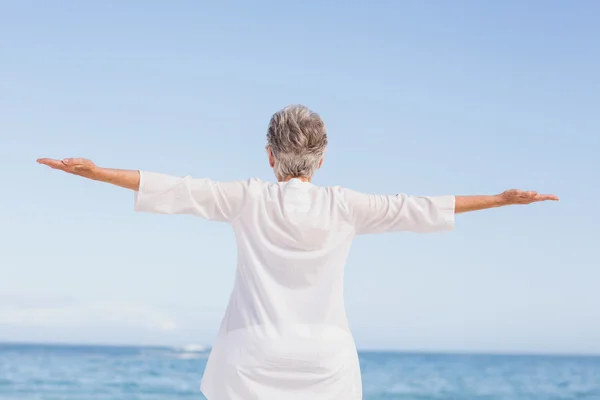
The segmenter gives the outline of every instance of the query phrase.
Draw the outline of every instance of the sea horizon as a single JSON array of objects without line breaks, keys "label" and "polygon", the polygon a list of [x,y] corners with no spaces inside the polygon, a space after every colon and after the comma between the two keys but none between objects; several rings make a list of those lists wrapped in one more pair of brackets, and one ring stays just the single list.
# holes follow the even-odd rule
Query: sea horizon
[{"label": "sea horizon", "polygon": [[[103,344],[52,342],[46,343],[3,341],[0,345],[0,399],[5,400],[145,400],[164,400],[205,399],[200,390],[200,383],[211,351],[211,346],[198,344],[178,345]],[[363,349],[358,352],[361,368],[364,400],[483,400],[600,400],[600,356],[568,354],[469,352]]]},{"label": "sea horizon", "polygon": [[[358,353],[378,353],[408,355],[455,356],[511,357],[530,357],[573,358],[600,358],[600,353],[555,352],[517,351],[473,350],[417,349],[387,348],[357,347]],[[162,349],[195,352],[209,353],[212,348],[211,344],[196,343],[176,344],[144,344],[120,343],[76,342],[67,342],[55,341],[43,342],[0,340],[0,348],[13,347],[50,347],[55,348],[66,347],[76,348],[121,349]]]}]

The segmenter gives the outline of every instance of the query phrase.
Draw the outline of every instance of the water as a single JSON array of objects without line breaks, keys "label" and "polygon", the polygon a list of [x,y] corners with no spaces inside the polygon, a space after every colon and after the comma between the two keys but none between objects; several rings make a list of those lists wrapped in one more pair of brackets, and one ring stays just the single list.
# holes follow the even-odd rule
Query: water
[{"label": "water", "polygon": [[[0,345],[0,400],[153,400],[204,399],[199,390],[199,383],[208,353],[200,349],[181,350],[168,348],[14,345]],[[468,400],[600,400],[600,358],[588,357],[438,355],[364,352],[360,354],[365,400],[389,400],[393,399],[414,400],[453,399]]]}]

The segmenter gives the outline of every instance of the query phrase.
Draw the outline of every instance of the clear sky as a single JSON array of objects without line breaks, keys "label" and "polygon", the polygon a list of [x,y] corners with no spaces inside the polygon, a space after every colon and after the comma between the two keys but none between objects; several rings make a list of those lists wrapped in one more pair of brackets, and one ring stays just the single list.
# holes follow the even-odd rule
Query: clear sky
[{"label": "clear sky", "polygon": [[86,157],[105,167],[141,169],[222,180],[249,178],[273,179],[264,151],[266,128],[272,113],[291,103],[304,103],[322,115],[328,127],[330,144],[324,166],[314,180],[319,185],[340,185],[367,192],[425,194],[494,194],[513,187],[557,194],[562,202],[491,210],[459,216],[453,233],[422,235],[403,233],[357,238],[346,271],[346,305],[359,348],[423,350],[526,352],[600,352],[600,236],[598,232],[600,187],[600,3],[592,1],[352,1],[252,2],[152,1],[0,1],[0,341],[150,344],[211,343],[232,290],[236,255],[231,227],[186,216],[134,214],[132,192],[47,169],[34,163],[37,157]]}]

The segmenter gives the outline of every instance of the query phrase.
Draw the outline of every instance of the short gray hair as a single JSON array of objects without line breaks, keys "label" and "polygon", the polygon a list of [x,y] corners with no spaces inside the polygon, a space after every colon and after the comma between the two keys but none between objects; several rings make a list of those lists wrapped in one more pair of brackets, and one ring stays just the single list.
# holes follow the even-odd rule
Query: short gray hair
[{"label": "short gray hair", "polygon": [[303,105],[292,105],[282,109],[273,115],[269,124],[267,136],[267,141],[275,159],[274,173],[279,181],[289,177],[311,177],[316,171],[323,156],[328,142],[326,130],[324,123],[320,116]]}]

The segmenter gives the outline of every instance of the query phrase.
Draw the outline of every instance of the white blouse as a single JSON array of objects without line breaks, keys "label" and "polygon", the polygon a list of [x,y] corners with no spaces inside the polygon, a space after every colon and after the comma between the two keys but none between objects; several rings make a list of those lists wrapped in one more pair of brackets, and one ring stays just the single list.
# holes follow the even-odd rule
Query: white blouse
[{"label": "white blouse", "polygon": [[286,182],[270,183],[255,179],[243,181],[217,182],[207,179],[179,178],[156,173],[140,171],[140,187],[135,196],[135,211],[171,214],[192,214],[206,219],[231,223],[236,236],[238,259],[234,288],[216,341],[213,346],[203,378],[201,388],[208,400],[357,400],[362,398],[362,388],[357,351],[348,326],[344,305],[343,286],[344,265],[353,239],[356,235],[397,231],[430,232],[448,230],[454,226],[455,196],[419,197],[403,195],[381,195],[365,194],[339,187],[321,187],[296,179]]}]

